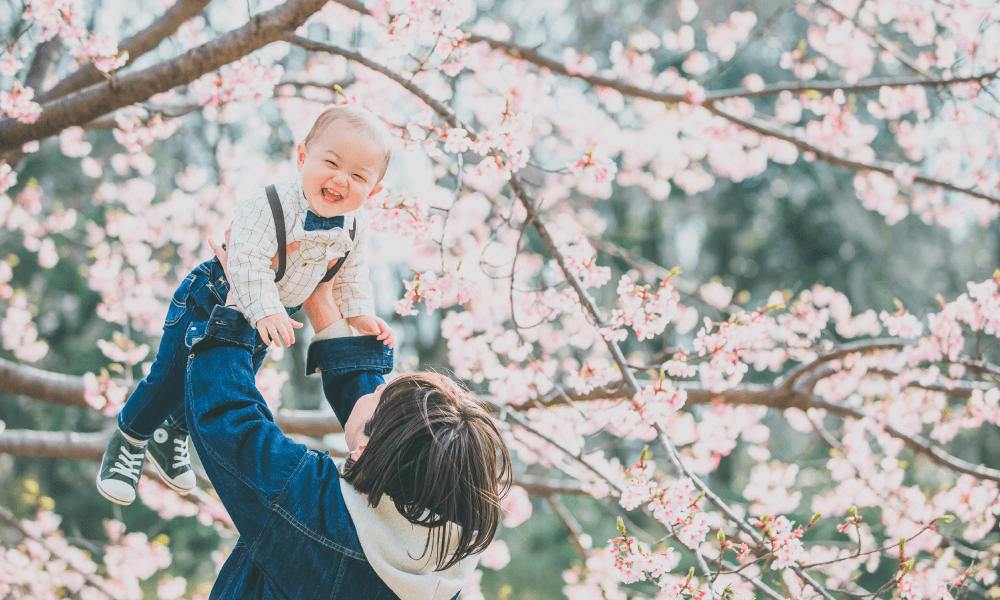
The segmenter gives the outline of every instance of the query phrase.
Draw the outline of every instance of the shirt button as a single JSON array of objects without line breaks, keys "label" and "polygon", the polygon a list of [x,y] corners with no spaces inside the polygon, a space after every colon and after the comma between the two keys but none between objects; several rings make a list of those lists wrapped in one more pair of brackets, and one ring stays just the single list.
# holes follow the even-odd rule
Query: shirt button
[{"label": "shirt button", "polygon": [[193,354],[192,352],[189,356],[190,359],[193,359],[195,356],[194,352]]}]

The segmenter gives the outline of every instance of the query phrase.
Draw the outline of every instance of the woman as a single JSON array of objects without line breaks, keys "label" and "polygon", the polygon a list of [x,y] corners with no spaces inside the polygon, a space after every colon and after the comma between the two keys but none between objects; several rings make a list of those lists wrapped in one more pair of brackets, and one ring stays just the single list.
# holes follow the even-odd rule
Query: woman
[{"label": "woman", "polygon": [[[340,472],[329,455],[311,450],[285,436],[276,425],[254,383],[250,352],[261,341],[240,312],[216,305],[208,321],[190,325],[184,338],[190,352],[185,388],[187,422],[192,439],[206,471],[241,536],[213,586],[211,598],[359,598],[453,599],[472,573],[479,555],[493,539],[500,519],[499,500],[509,487],[510,459],[498,430],[483,404],[446,377],[433,373],[404,374],[385,385],[383,376],[392,369],[392,352],[373,336],[321,339],[310,344],[306,371],[322,373],[324,393],[344,427],[351,455]],[[340,316],[322,287],[305,307],[315,329],[335,330]]]}]

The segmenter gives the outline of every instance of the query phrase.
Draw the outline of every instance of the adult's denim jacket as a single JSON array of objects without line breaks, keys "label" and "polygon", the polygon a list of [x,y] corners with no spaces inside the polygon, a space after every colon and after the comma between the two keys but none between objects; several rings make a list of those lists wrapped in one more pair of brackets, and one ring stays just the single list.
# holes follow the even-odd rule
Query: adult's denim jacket
[{"label": "adult's denim jacket", "polygon": [[[190,324],[184,340],[190,350],[186,379],[186,417],[192,440],[209,477],[241,537],[219,573],[210,599],[357,599],[376,600],[397,598],[367,562],[340,488],[340,476],[332,458],[291,440],[279,429],[255,385],[251,359],[256,333],[238,311],[217,305],[207,322]],[[392,367],[393,352],[372,336],[323,340],[310,346],[308,370],[321,369],[324,391],[341,423],[345,423],[356,400],[379,386]]]}]

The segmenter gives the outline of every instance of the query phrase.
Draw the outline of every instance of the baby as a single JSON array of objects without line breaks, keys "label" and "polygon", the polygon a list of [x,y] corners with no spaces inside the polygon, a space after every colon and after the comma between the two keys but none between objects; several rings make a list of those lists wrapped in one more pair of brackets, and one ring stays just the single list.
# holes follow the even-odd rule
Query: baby
[{"label": "baby", "polygon": [[229,279],[217,258],[201,264],[185,278],[170,301],[160,345],[149,374],[140,382],[119,413],[118,425],[107,445],[97,480],[97,488],[106,499],[125,506],[133,502],[146,455],[166,486],[185,494],[196,485],[189,457],[184,407],[187,356],[186,333],[197,334],[191,324],[206,321],[216,304],[224,304],[230,289],[236,306],[257,330],[259,338],[252,356],[253,373],[257,372],[270,345],[285,346],[295,343],[294,330],[303,324],[290,318],[312,294],[331,294],[345,319],[334,324],[313,323],[318,338],[357,334],[373,335],[392,348],[395,334],[383,320],[375,316],[366,257],[367,222],[359,208],[378,191],[392,154],[392,137],[383,123],[371,113],[352,104],[329,107],[320,114],[303,142],[295,148],[299,176],[241,199],[235,211],[231,232],[227,233]]}]

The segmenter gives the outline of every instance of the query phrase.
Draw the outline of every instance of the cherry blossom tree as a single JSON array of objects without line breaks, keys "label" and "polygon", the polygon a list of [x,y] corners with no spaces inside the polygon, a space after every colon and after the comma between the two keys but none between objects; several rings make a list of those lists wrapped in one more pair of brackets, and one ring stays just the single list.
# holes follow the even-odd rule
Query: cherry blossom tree
[{"label": "cherry blossom tree", "polygon": [[[1000,6],[991,0],[796,0],[780,17],[805,33],[791,44],[768,17],[741,8],[710,21],[694,0],[669,4],[671,28],[655,32],[640,24],[606,47],[551,49],[526,45],[511,27],[462,0],[295,0],[249,4],[185,0],[145,9],[119,31],[100,26],[102,12],[71,0],[26,0],[20,15],[10,6],[0,59],[0,208],[4,230],[0,268],[0,390],[9,406],[60,405],[74,417],[63,432],[0,426],[0,452],[10,456],[96,462],[102,452],[106,429],[150,359],[172,289],[188,270],[210,255],[206,241],[224,232],[239,191],[268,183],[324,104],[358,101],[386,120],[400,140],[387,188],[366,207],[382,239],[375,262],[404,265],[408,274],[390,303],[401,322],[438,326],[449,368],[494,406],[519,465],[518,484],[505,501],[508,528],[521,525],[540,501],[562,522],[579,562],[561,576],[569,598],[986,598],[1000,592],[1000,459],[994,446],[976,454],[969,441],[995,438],[1000,421],[1000,274],[991,268],[923,315],[907,300],[858,311],[843,292],[821,284],[749,298],[715,279],[700,281],[613,243],[605,207],[623,193],[658,205],[764,175],[772,167],[822,164],[850,181],[857,203],[894,225],[914,219],[951,231],[989,230],[1000,212],[1000,104],[995,83],[1000,67]],[[172,576],[170,543],[108,520],[99,559],[60,528],[59,509],[43,489],[29,489],[20,515],[4,508],[0,595],[7,597],[143,598],[144,589],[160,598],[207,597],[206,585]],[[324,449],[340,427],[329,413],[281,408],[281,387],[296,376],[271,362],[257,380],[282,429]],[[195,493],[182,499],[146,477],[141,500],[165,519],[185,514],[230,536],[232,526],[205,479]],[[65,331],[85,327],[98,339],[100,362],[79,370],[56,344]],[[563,499],[587,495],[602,509],[602,538],[585,531]],[[730,88],[708,83],[756,47],[768,62]],[[716,470],[738,457],[746,472],[742,489],[724,489]],[[502,569],[512,557],[500,539],[481,559],[484,569]],[[477,576],[462,597],[481,597]]]}]

